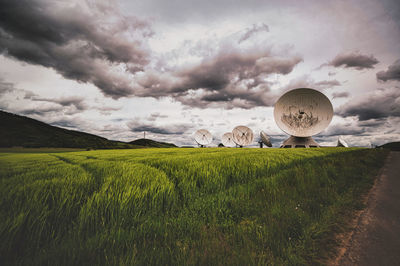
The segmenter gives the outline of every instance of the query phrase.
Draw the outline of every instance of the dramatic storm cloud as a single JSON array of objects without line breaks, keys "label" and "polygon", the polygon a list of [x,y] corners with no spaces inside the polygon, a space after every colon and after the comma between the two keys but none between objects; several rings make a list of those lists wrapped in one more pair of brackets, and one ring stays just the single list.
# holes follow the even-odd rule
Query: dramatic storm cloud
[{"label": "dramatic storm cloud", "polygon": [[[300,56],[275,54],[267,47],[254,46],[247,48],[221,43],[217,53],[202,58],[200,62],[191,66],[185,65],[175,66],[167,72],[145,66],[151,61],[146,45],[146,38],[152,35],[152,31],[148,23],[139,19],[122,15],[118,9],[104,2],[87,4],[74,3],[70,4],[50,4],[37,0],[33,1],[5,1],[2,5],[0,24],[0,53],[30,63],[53,68],[66,78],[95,84],[105,95],[115,98],[129,96],[152,97],[156,98],[169,96],[189,106],[208,107],[214,102],[226,102],[228,107],[237,106],[247,108],[260,105],[273,105],[271,101],[266,100],[269,88],[264,79],[270,74],[289,74],[302,59]],[[269,31],[268,25],[263,24],[254,24],[238,37],[238,45],[261,31]],[[193,100],[190,93],[197,90],[206,92]]]},{"label": "dramatic storm cloud", "polygon": [[334,124],[336,125],[330,127],[323,135],[326,136],[331,136],[350,135],[359,135],[364,133],[365,131],[365,129],[364,128],[359,126],[360,125],[355,125],[355,126],[351,123],[347,123],[343,124]]},{"label": "dramatic storm cloud", "polygon": [[[296,65],[302,61],[302,57],[296,56],[285,58],[272,55],[267,51],[258,51],[256,52],[231,50],[224,51],[212,58],[208,58],[198,65],[192,68],[186,69],[179,73],[182,83],[174,84],[172,91],[176,91],[176,99],[187,105],[197,107],[203,108],[211,106],[216,103],[222,104],[228,108],[236,107],[247,108],[252,108],[256,106],[269,106],[273,105],[277,95],[272,92],[266,79],[270,74],[280,74],[285,75],[291,72]],[[201,89],[201,91],[195,91],[195,89]]]},{"label": "dramatic storm cloud", "polygon": [[124,96],[131,93],[130,79],[127,73],[140,71],[148,62],[148,53],[144,45],[146,37],[152,34],[151,30],[146,22],[130,17],[123,16],[113,5],[104,1],[94,2],[60,2],[33,0],[23,0],[19,1],[3,0],[0,7],[0,52],[7,56],[12,57],[25,62],[55,69],[59,73],[66,78],[84,82],[92,83],[102,90],[104,94],[114,97]]},{"label": "dramatic storm cloud", "polygon": [[360,121],[372,119],[376,119],[390,117],[388,116],[399,117],[400,115],[400,87],[396,87],[389,89],[378,89],[372,93],[368,94],[365,96],[350,102],[339,108],[338,114],[345,117],[348,116],[357,116]]},{"label": "dramatic storm cloud", "polygon": [[339,54],[331,61],[326,65],[337,67],[354,68],[358,70],[374,68],[374,64],[375,65],[380,62],[372,55],[365,55],[355,52],[351,53],[343,53]]},{"label": "dramatic storm cloud", "polygon": [[120,0],[81,0],[63,1],[41,0],[0,0],[0,108],[6,111],[29,116],[54,125],[85,131],[112,139],[129,141],[143,136],[143,130],[151,138],[183,145],[193,145],[193,132],[199,128],[208,128],[215,137],[213,144],[218,145],[222,134],[230,131],[239,124],[250,126],[257,135],[261,129],[274,136],[274,147],[287,137],[276,125],[273,116],[273,105],[282,94],[292,89],[304,87],[319,90],[331,100],[336,114],[330,126],[315,138],[326,146],[334,144],[338,135],[345,135],[353,145],[368,145],[368,142],[382,143],[400,138],[399,126],[400,36],[400,17],[398,0],[301,1],[233,1],[225,0],[206,1]]},{"label": "dramatic storm cloud", "polygon": [[400,81],[400,59],[396,61],[391,65],[390,65],[386,71],[381,71],[376,74],[378,80],[385,81],[383,82],[390,80],[395,80]]}]

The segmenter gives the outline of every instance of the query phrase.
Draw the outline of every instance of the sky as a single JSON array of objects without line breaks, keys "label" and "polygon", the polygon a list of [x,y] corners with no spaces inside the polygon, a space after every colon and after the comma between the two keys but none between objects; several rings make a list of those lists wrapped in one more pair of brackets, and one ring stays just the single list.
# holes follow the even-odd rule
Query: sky
[{"label": "sky", "polygon": [[192,133],[201,128],[207,129],[214,135],[213,145],[219,145],[221,136],[238,125],[249,126],[257,136],[262,129],[272,137],[273,146],[278,147],[288,136],[276,126],[273,116],[273,106],[280,96],[290,90],[304,87],[319,90],[331,100],[335,115],[326,129],[314,137],[321,145],[335,145],[340,135],[351,146],[378,145],[400,139],[400,5],[396,0],[304,1],[221,0],[207,1],[183,0],[129,0],[71,1],[49,0],[0,0],[0,110],[27,116],[60,127],[96,134],[113,140],[130,141],[143,137],[170,142],[180,145],[195,145]]}]

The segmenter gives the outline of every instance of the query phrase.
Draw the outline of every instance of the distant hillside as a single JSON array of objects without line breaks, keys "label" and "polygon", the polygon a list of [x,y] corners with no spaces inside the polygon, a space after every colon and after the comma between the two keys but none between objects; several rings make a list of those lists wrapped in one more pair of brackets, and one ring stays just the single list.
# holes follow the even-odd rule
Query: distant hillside
[{"label": "distant hillside", "polygon": [[400,151],[400,142],[389,142],[391,143],[387,143],[377,147],[381,148],[385,148],[396,151]]},{"label": "distant hillside", "polygon": [[69,130],[53,126],[27,117],[21,116],[6,112],[0,110],[0,147],[51,147],[74,148],[138,148],[137,146],[123,142],[113,141],[95,135],[77,131]]},{"label": "distant hillside", "polygon": [[168,148],[177,147],[175,144],[163,142],[160,142],[148,139],[145,139],[141,138],[143,139],[138,139],[130,142],[128,143],[140,146],[149,147],[164,148]]}]

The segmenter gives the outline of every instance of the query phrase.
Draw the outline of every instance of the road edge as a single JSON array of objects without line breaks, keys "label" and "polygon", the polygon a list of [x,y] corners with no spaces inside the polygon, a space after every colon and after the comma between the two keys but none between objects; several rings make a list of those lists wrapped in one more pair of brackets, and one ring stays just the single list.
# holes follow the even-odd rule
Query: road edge
[{"label": "road edge", "polygon": [[390,151],[386,157],[383,165],[375,177],[374,183],[369,191],[363,197],[362,202],[365,207],[361,210],[353,212],[353,217],[346,225],[349,229],[342,233],[336,234],[335,238],[338,243],[340,243],[336,248],[335,252],[336,256],[327,261],[327,265],[338,266],[348,251],[350,246],[351,246],[354,234],[357,228],[361,227],[363,223],[363,218],[365,218],[367,213],[370,211],[371,207],[374,203],[373,195],[376,194],[377,186],[382,180],[384,170],[392,156],[392,151]]}]

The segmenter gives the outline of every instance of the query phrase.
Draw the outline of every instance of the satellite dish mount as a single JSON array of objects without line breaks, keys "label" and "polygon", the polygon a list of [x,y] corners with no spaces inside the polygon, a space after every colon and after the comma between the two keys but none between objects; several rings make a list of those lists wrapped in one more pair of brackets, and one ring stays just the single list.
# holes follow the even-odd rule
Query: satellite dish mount
[{"label": "satellite dish mount", "polygon": [[268,147],[272,147],[271,139],[269,135],[263,131],[260,131],[260,138],[259,145],[260,143],[260,148],[263,148],[263,144],[264,144]]}]

